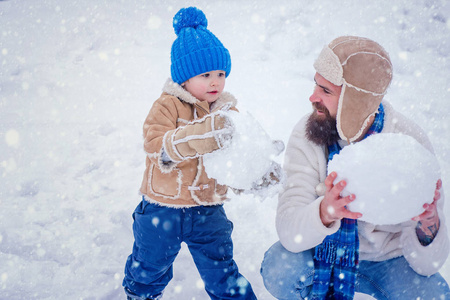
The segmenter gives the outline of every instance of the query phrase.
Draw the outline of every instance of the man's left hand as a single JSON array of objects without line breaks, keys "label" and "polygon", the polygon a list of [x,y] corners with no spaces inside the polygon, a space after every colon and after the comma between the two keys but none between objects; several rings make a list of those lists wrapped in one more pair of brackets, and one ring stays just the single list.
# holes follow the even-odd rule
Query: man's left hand
[{"label": "man's left hand", "polygon": [[416,232],[419,240],[422,245],[426,246],[432,242],[437,233],[439,229],[440,223],[439,216],[437,210],[437,201],[441,198],[440,191],[443,182],[439,179],[436,185],[435,196],[434,194],[433,202],[429,204],[427,203],[422,206],[426,210],[421,214],[411,219],[414,221],[418,221]]}]

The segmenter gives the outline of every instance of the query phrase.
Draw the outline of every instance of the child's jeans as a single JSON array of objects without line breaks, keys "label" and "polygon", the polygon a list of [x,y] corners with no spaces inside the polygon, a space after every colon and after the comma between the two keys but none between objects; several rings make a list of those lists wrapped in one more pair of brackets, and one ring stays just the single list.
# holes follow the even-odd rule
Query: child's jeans
[{"label": "child's jeans", "polygon": [[181,247],[181,241],[187,244],[197,268],[204,283],[206,291],[212,299],[256,299],[250,284],[239,272],[233,257],[233,247],[231,236],[233,225],[227,218],[222,205],[210,206],[199,206],[187,208],[172,208],[150,203],[144,200],[137,206],[133,215],[134,221],[133,228],[135,241],[133,247],[133,251],[126,263],[123,285],[127,294],[138,299],[153,298],[160,296],[174,274],[172,265]]},{"label": "child's jeans", "polygon": [[[376,299],[450,299],[450,293],[448,285],[443,277],[438,273],[431,276],[422,276],[416,273],[409,265],[404,257],[399,257],[388,260],[379,262],[365,261],[360,261],[357,276],[355,288],[356,292],[370,295]],[[271,294],[278,299],[305,299],[309,294],[312,288],[314,272],[313,249],[298,253],[294,253],[290,252],[283,247],[280,242],[276,242],[266,253],[262,265],[261,272],[266,287]]]}]

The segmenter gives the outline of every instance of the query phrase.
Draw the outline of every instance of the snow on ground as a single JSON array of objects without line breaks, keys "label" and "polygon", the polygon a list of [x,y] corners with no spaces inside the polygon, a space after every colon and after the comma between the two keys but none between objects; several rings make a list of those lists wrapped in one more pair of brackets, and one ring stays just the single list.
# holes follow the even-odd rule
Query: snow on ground
[{"label": "snow on ground", "polygon": [[[140,200],[137,191],[141,182],[145,155],[142,148],[142,122],[169,75],[169,49],[175,37],[171,24],[173,16],[187,1],[108,0],[65,2],[54,0],[0,0],[0,173],[0,299],[124,299],[121,285],[124,263],[132,248],[131,213]],[[395,69],[394,80],[387,97],[394,106],[421,125],[429,135],[441,165],[444,190],[450,177],[449,102],[450,4],[444,0],[393,1],[383,0],[364,3],[356,0],[334,1],[274,1],[203,0],[188,2],[201,8],[208,18],[210,28],[231,52],[233,65],[226,88],[240,100],[238,106],[251,112],[262,124],[271,137],[286,142],[295,123],[311,109],[308,98],[313,88],[313,62],[325,43],[340,35],[349,34],[365,36],[380,42],[390,53]],[[259,269],[265,250],[277,240],[274,222],[277,197],[261,201],[250,195],[235,196],[224,206],[234,225],[235,258],[243,274],[250,280],[259,299],[273,299],[263,287]],[[183,247],[176,261],[174,278],[166,290],[166,299],[208,299],[187,249]],[[450,262],[441,269],[445,278],[450,281]],[[446,205],[447,219],[450,208]]]}]

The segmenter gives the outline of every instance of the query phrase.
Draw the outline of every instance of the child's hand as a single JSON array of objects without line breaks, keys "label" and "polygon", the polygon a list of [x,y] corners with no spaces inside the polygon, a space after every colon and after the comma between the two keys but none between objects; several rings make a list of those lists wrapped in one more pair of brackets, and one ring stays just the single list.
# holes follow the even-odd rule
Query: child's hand
[{"label": "child's hand", "polygon": [[272,162],[271,166],[265,175],[259,181],[254,183],[254,185],[252,189],[256,190],[260,190],[266,188],[270,186],[273,186],[283,181],[285,177],[285,175],[281,165],[275,162]]},{"label": "child's hand", "polygon": [[276,156],[277,155],[281,154],[284,150],[285,149],[285,145],[284,145],[283,141],[279,140],[274,140],[273,143],[274,146],[277,151],[277,152]]},{"label": "child's hand", "polygon": [[225,112],[219,111],[212,114],[210,114],[201,119],[193,121],[184,126],[179,127],[166,133],[164,137],[164,148],[168,157],[172,162],[177,162],[203,155],[228,146],[232,138],[234,131],[234,127],[231,121]]},{"label": "child's hand", "polygon": [[220,112],[219,113],[215,115],[214,122],[214,127],[216,128],[215,135],[218,139],[220,141],[221,147],[222,148],[228,146],[231,141],[233,137],[234,131],[234,127],[231,121],[227,115]]}]

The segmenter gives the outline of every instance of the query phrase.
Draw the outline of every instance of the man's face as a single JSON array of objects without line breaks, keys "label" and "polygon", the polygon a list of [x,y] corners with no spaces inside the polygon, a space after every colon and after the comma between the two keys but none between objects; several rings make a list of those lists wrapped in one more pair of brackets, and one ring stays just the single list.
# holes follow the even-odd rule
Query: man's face
[{"label": "man's face", "polygon": [[323,78],[320,74],[316,73],[315,78],[316,85],[313,93],[310,97],[314,110],[308,119],[306,135],[309,140],[319,145],[323,145],[327,146],[335,143],[340,139],[336,127],[336,118],[339,98],[341,90],[341,87],[335,85]]},{"label": "man's face", "polygon": [[339,99],[342,87],[333,84],[320,75],[321,74],[316,73],[314,78],[316,85],[312,94],[309,99],[313,106],[315,115],[320,118],[324,118],[327,110],[330,116],[336,119],[338,104]]}]

